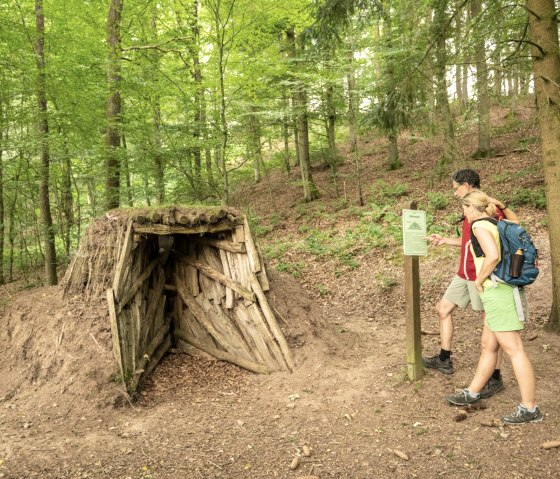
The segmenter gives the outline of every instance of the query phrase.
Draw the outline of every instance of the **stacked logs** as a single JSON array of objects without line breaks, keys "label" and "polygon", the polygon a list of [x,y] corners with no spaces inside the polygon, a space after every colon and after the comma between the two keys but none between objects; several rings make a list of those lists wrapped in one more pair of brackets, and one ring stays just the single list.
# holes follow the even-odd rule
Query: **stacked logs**
[{"label": "stacked logs", "polygon": [[[147,377],[174,342],[183,341],[221,360],[225,360],[258,373],[292,369],[294,365],[292,354],[264,293],[270,288],[261,252],[253,240],[247,219],[235,211],[218,208],[201,211],[174,208],[149,211],[134,211],[126,216],[126,229],[118,212],[105,220],[120,225],[111,229],[120,232],[112,241],[113,250],[103,241],[106,246],[96,251],[108,252],[109,259],[92,261],[83,253],[81,263],[72,265],[71,269],[86,278],[92,276],[91,264],[103,265],[106,269],[112,260],[111,275],[103,274],[102,279],[111,278],[106,290],[113,340],[113,349],[121,370],[123,380],[130,392],[134,392],[141,381]],[[81,285],[80,278],[71,277],[67,284]],[[95,242],[90,239],[85,243],[90,249]]]}]

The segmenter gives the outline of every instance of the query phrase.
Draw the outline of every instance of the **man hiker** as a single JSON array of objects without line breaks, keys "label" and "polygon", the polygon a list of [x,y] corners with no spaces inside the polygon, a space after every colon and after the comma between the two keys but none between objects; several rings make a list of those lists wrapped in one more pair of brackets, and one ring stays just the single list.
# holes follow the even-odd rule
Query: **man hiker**
[{"label": "man hiker", "polygon": [[[459,269],[449,285],[441,300],[437,303],[436,308],[440,323],[440,336],[441,346],[440,353],[430,357],[422,357],[424,366],[435,369],[445,374],[452,374],[454,370],[451,358],[453,333],[453,321],[452,314],[457,306],[464,310],[470,303],[473,310],[481,312],[483,321],[486,319],[482,303],[474,283],[476,276],[474,260],[469,248],[471,237],[471,225],[464,216],[462,220],[462,233],[460,238],[449,238],[436,234],[431,234],[428,238],[433,246],[449,245],[461,248],[461,253]],[[451,177],[454,194],[457,198],[462,198],[471,191],[480,189],[480,178],[477,172],[471,169],[464,169],[454,172]],[[480,393],[482,398],[486,398],[505,389],[500,371],[503,355],[502,351],[500,350],[495,371],[485,387]],[[490,197],[490,201],[497,207],[496,219],[500,220],[504,218],[515,223],[520,222],[517,216],[505,203]]]}]

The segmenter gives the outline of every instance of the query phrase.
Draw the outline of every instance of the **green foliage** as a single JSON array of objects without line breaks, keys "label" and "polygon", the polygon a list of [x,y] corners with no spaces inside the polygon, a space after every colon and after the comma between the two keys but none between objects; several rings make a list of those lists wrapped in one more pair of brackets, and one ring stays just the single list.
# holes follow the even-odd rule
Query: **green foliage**
[{"label": "green foliage", "polygon": [[248,215],[248,220],[250,227],[252,233],[259,237],[265,236],[267,234],[274,228],[271,226],[261,224],[262,218],[254,216]]},{"label": "green foliage", "polygon": [[328,287],[321,283],[319,283],[315,285],[320,296],[325,296],[330,294]]},{"label": "green foliage", "polygon": [[518,171],[505,171],[505,172],[493,175],[492,179],[497,182],[502,183],[512,182],[512,181],[521,179],[531,175],[539,172],[542,167],[539,165],[532,165],[522,169]]},{"label": "green foliage", "polygon": [[375,278],[382,290],[387,291],[389,291],[394,287],[398,285],[398,281],[395,277],[391,275],[387,275],[383,273],[376,273]]},{"label": "green foliage", "polygon": [[518,141],[519,145],[522,146],[526,146],[539,143],[540,141],[540,137],[536,136],[531,136],[529,137],[523,138],[519,140]]},{"label": "green foliage", "polygon": [[367,127],[377,127],[386,134],[396,134],[403,129],[408,127],[412,116],[413,100],[409,93],[404,91],[400,88],[396,87],[385,95],[376,103],[372,107],[363,119],[363,125]]},{"label": "green foliage", "polygon": [[545,194],[544,187],[530,189],[528,188],[521,188],[514,191],[510,203],[513,206],[528,205],[537,208],[542,209],[546,209],[546,199]]},{"label": "green foliage", "polygon": [[271,244],[266,244],[262,247],[262,251],[265,258],[270,259],[279,259],[288,251],[293,247],[292,243],[284,241],[279,241]]},{"label": "green foliage", "polygon": [[276,269],[279,271],[288,273],[295,277],[301,277],[303,271],[305,267],[305,263],[301,262],[281,262],[276,265]]},{"label": "green foliage", "polygon": [[407,195],[409,191],[409,185],[406,183],[402,183],[388,184],[383,180],[378,180],[370,187],[370,191],[372,195],[379,199],[396,199]]},{"label": "green foliage", "polygon": [[448,196],[446,194],[439,192],[428,192],[426,195],[428,199],[430,206],[435,210],[443,210],[448,206],[449,202]]}]

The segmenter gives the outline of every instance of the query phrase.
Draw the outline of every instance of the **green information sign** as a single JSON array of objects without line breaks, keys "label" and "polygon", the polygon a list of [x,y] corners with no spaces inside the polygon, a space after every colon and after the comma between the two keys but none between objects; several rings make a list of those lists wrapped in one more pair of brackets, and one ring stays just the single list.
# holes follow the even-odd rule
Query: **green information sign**
[{"label": "green information sign", "polygon": [[403,213],[402,217],[403,221],[403,234],[404,254],[408,256],[427,256],[427,242],[426,237],[427,233],[426,226],[426,212],[421,210],[403,209]]}]

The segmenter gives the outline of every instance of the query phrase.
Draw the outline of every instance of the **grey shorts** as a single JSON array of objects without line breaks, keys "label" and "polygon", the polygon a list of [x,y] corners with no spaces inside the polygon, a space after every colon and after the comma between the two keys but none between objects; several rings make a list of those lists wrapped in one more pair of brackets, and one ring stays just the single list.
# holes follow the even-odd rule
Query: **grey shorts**
[{"label": "grey shorts", "polygon": [[477,291],[473,281],[466,280],[456,275],[450,283],[443,297],[445,299],[460,307],[461,309],[465,309],[470,303],[473,310],[476,311],[484,311],[482,301]]}]

